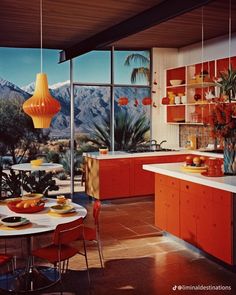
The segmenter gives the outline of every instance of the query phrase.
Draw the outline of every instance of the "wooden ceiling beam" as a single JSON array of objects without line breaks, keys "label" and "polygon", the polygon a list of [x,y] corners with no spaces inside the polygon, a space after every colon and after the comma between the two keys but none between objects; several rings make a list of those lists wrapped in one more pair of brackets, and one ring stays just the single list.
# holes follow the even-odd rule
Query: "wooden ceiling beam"
[{"label": "wooden ceiling beam", "polygon": [[[166,21],[180,15],[199,7],[207,4],[214,0],[186,0],[182,1],[176,0],[165,0],[159,4],[141,13],[107,29],[88,38],[60,52],[59,62],[61,63],[93,50],[101,49],[106,47],[110,44],[116,41],[139,32]],[[167,36],[168,39],[168,32],[166,32]]]}]

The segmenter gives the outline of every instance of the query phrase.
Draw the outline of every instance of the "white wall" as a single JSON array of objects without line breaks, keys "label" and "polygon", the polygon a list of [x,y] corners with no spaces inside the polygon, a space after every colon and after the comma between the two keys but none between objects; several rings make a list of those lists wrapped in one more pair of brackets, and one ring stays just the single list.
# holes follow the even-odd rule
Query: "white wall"
[{"label": "white wall", "polygon": [[165,69],[171,67],[178,67],[178,49],[162,48],[153,48],[153,78],[157,80],[157,85],[153,85],[153,90],[157,92],[153,94],[153,100],[157,106],[156,108],[152,107],[152,138],[157,140],[157,142],[161,142],[163,140],[167,140],[167,143],[162,147],[179,147],[179,129],[178,125],[170,125],[165,123],[166,118],[165,117],[166,111],[166,107],[161,105],[161,100],[166,94],[165,90],[166,80]]}]

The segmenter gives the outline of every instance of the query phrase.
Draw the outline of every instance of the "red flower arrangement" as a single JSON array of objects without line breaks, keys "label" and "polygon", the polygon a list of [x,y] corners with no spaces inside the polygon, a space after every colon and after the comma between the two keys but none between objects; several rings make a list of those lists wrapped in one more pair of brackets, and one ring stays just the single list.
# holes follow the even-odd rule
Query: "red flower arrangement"
[{"label": "red flower arrangement", "polygon": [[219,102],[214,105],[214,106],[208,118],[208,122],[205,123],[208,123],[211,127],[211,135],[215,138],[229,138],[234,136],[235,135],[236,121],[236,104],[230,103],[225,103]]}]

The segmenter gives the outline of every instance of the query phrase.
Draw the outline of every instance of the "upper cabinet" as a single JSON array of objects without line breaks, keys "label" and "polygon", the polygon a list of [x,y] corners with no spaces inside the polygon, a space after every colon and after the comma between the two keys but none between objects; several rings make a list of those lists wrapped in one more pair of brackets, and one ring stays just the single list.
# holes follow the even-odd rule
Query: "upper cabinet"
[{"label": "upper cabinet", "polygon": [[[166,122],[172,124],[203,124],[206,117],[208,116],[211,109],[214,104],[212,99],[219,94],[219,90],[215,85],[213,81],[213,77],[219,76],[220,71],[226,71],[229,67],[229,58],[222,59],[216,60],[176,68],[166,69],[166,95],[169,99],[163,101],[166,106]],[[231,57],[230,62],[233,68],[236,68],[236,57]]]}]

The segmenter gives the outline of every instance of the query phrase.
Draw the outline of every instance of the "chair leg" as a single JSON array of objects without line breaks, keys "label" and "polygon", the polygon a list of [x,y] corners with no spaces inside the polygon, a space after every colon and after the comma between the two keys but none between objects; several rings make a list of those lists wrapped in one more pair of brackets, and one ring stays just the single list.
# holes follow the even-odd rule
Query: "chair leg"
[{"label": "chair leg", "polygon": [[87,271],[87,273],[89,285],[91,284],[90,276],[88,262],[87,256],[87,252],[84,238],[83,240],[84,254],[86,263]]},{"label": "chair leg", "polygon": [[101,267],[102,268],[104,268],[103,261],[103,255],[102,251],[101,244],[100,240],[97,240],[97,245],[99,256]]}]

